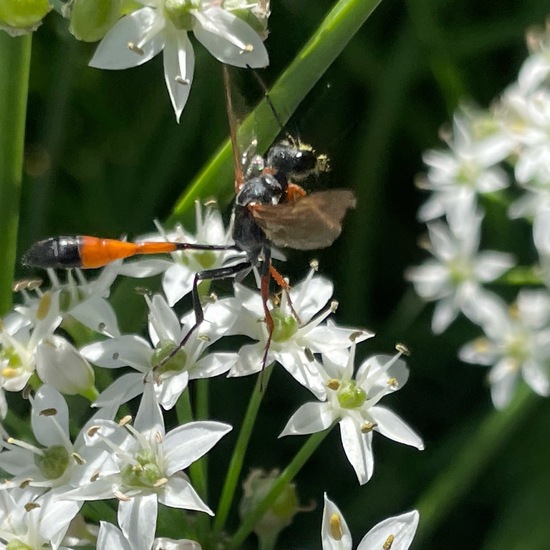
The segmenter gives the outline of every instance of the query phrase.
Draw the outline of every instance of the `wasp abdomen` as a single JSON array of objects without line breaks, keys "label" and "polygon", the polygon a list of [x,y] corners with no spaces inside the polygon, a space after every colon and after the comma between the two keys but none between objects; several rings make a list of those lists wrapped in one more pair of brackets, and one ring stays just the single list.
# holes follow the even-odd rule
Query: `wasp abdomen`
[{"label": "wasp abdomen", "polygon": [[81,237],[73,236],[62,236],[60,237],[50,238],[34,243],[22,258],[23,265],[45,268],[66,268],[81,267],[82,262],[81,257]]}]

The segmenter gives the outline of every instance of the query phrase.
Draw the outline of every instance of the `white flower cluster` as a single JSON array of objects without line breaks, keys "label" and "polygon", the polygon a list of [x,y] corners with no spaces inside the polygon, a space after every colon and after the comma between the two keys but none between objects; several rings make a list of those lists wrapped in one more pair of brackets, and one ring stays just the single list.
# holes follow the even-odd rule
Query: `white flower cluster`
[{"label": "white flower cluster", "polygon": [[[429,171],[420,180],[421,186],[432,193],[419,211],[419,219],[427,224],[429,239],[428,247],[433,256],[422,265],[409,269],[407,276],[421,297],[436,302],[432,322],[432,331],[442,334],[461,312],[480,327],[485,335],[461,348],[459,355],[463,361],[490,366],[489,379],[493,404],[502,409],[511,401],[520,376],[540,396],[550,395],[550,67],[550,22],[545,29],[528,31],[527,38],[530,55],[521,68],[517,81],[507,88],[487,112],[465,107],[454,115],[452,134],[445,136],[447,147],[444,151],[428,151],[423,157]],[[522,242],[520,253],[524,258],[528,250],[533,250],[530,267],[519,267],[513,254],[479,249],[482,231],[494,242],[499,242],[494,214],[490,221],[484,212],[505,211],[500,221],[510,234],[521,235],[520,223],[532,225],[532,243]],[[511,305],[485,285],[491,283],[495,287],[509,281],[521,288]]]},{"label": "white flower cluster", "polygon": [[[177,348],[196,318],[193,310],[179,318],[172,306],[191,290],[194,273],[243,260],[238,254],[196,251],[175,252],[170,259],[140,259],[123,264],[116,262],[106,267],[94,282],[87,281],[80,271],[69,272],[63,285],[51,271],[52,288],[45,290],[29,281],[19,286],[24,302],[0,322],[0,393],[26,390],[31,402],[34,444],[3,432],[0,468],[9,475],[0,491],[0,544],[33,548],[65,548],[88,542],[101,549],[116,548],[147,550],[154,548],[197,549],[201,546],[192,540],[155,539],[159,505],[213,514],[183,471],[208,452],[232,429],[229,424],[207,420],[188,422],[166,432],[163,412],[173,408],[186,390],[190,381],[223,375],[238,377],[260,372],[269,336],[260,294],[236,282],[232,297],[203,296],[205,319],[181,349]],[[332,283],[312,269],[306,278],[268,303],[275,327],[267,354],[267,364],[278,363],[317,399],[300,407],[283,428],[281,436],[309,434],[324,431],[339,423],[343,448],[362,485],[373,475],[373,432],[422,450],[422,440],[404,421],[378,401],[404,386],[409,371],[400,355],[370,357],[354,373],[355,345],[373,335],[367,330],[337,326],[329,317],[336,310]],[[114,311],[108,300],[111,285],[119,274],[142,277],[163,273],[163,293],[144,296],[148,309],[148,338],[135,334],[121,334]],[[192,236],[179,227],[172,233],[147,237],[152,239],[221,244],[230,242],[219,212],[211,206],[197,209],[197,234]],[[374,540],[396,538],[394,548],[408,548],[419,518],[416,512],[378,525]],[[348,529],[335,506],[327,500],[323,533],[323,548],[352,548]],[[78,513],[85,502],[116,498],[118,527],[105,522],[97,526],[84,525]],[[63,394],[82,394],[98,409],[73,439],[70,434],[69,408]],[[127,370],[99,393],[95,388],[95,370],[91,366]],[[236,351],[221,351],[223,343],[211,351],[210,346],[229,335],[244,335],[253,340]],[[66,335],[83,333],[96,340],[76,350]],[[138,413],[115,421],[117,413],[128,410],[130,399],[140,399]],[[3,397],[1,413],[4,419],[9,409]]]},{"label": "white flower cluster", "polygon": [[248,14],[257,27],[263,27],[269,15],[269,1],[247,2],[240,0],[229,2],[206,0],[136,0],[136,4],[142,6],[119,19],[101,41],[89,65],[100,69],[119,70],[141,65],[163,51],[165,81],[176,117],[178,121],[189,96],[194,73],[195,58],[192,44],[188,37],[189,31],[220,62],[239,67],[261,68],[269,65],[268,54],[263,42],[265,32],[259,32],[238,15]]}]

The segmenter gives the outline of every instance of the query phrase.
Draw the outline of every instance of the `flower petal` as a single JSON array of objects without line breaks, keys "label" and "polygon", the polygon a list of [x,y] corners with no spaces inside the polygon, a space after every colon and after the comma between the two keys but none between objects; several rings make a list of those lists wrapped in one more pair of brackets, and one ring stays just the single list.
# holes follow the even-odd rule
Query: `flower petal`
[{"label": "flower petal", "polygon": [[[330,501],[325,492],[324,497],[324,508],[323,513],[321,534],[322,538],[322,550],[351,550],[352,546],[352,540],[350,531],[344,518],[337,506],[331,501]],[[333,523],[337,521],[337,533],[333,533]]]},{"label": "flower petal", "polygon": [[156,493],[137,496],[126,501],[122,500],[119,501],[117,518],[122,531],[130,546],[134,550],[150,550],[154,539],[156,529],[158,505]]},{"label": "flower petal", "polygon": [[177,121],[179,122],[180,117],[189,96],[194,70],[194,55],[193,48],[189,40],[185,31],[177,30],[171,26],[167,25],[165,32],[164,66],[165,80]]},{"label": "flower petal", "polygon": [[165,472],[168,477],[177,471],[188,467],[193,462],[205,454],[226,434],[233,428],[230,425],[218,422],[206,421],[196,421],[178,427],[166,434],[163,444],[165,463]]},{"label": "flower petal", "polygon": [[125,16],[113,26],[102,40],[88,66],[102,69],[117,70],[138,66],[148,61],[163,49],[164,44],[161,32],[155,36],[146,43],[140,46],[143,54],[132,51],[127,47],[129,43],[138,44],[143,36],[152,30],[153,26],[159,23],[157,10],[148,7],[144,7]]},{"label": "flower petal", "polygon": [[422,439],[400,417],[387,408],[379,406],[376,406],[369,409],[369,413],[377,424],[376,431],[393,440],[408,445],[413,446],[420,450],[424,450],[424,445]]},{"label": "flower petal", "polygon": [[414,510],[413,511],[397,516],[389,518],[379,523],[367,533],[358,546],[357,550],[363,550],[380,549],[390,547],[387,543],[389,537],[393,535],[393,542],[391,546],[391,550],[407,550],[412,542],[419,522],[419,515],[418,511]]},{"label": "flower petal", "polygon": [[310,434],[322,431],[330,427],[336,418],[334,412],[330,407],[328,403],[320,402],[312,402],[302,405],[289,420],[279,437],[290,435],[299,435]]},{"label": "flower petal", "polygon": [[170,477],[164,488],[163,492],[159,494],[159,501],[163,504],[175,508],[194,510],[205,512],[213,516],[214,514],[206,504],[202,500],[191,485],[183,475],[175,475]]},{"label": "flower petal", "polygon": [[363,485],[372,477],[374,465],[374,460],[372,450],[372,431],[366,433],[362,433],[357,423],[350,417],[348,416],[343,418],[340,422],[341,441],[346,455],[350,463],[354,469],[360,484]]},{"label": "flower petal", "polygon": [[243,68],[248,66],[254,68],[266,67],[269,63],[268,53],[260,37],[253,28],[241,19],[224,9],[215,6],[199,11],[192,11],[199,25],[195,25],[194,32],[196,38],[221,62]]}]

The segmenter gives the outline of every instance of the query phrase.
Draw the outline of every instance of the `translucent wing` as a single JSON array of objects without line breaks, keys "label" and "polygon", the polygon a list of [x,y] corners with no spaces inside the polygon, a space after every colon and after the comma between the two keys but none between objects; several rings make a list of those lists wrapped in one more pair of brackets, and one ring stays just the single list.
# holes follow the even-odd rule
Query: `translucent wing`
[{"label": "translucent wing", "polygon": [[230,76],[228,67],[224,64],[223,69],[224,83],[226,98],[226,105],[230,131],[230,136],[234,163],[235,177],[235,191],[237,194],[244,183],[244,176],[242,166],[242,161],[237,141],[237,121],[233,106],[233,101],[231,93],[231,87]]},{"label": "translucent wing", "polygon": [[356,201],[354,193],[347,189],[335,189],[310,194],[293,202],[274,205],[254,205],[251,209],[255,220],[265,233],[270,241],[277,246],[291,248],[299,250],[311,250],[325,248],[331,245],[341,233],[342,222],[347,210],[355,207]]}]

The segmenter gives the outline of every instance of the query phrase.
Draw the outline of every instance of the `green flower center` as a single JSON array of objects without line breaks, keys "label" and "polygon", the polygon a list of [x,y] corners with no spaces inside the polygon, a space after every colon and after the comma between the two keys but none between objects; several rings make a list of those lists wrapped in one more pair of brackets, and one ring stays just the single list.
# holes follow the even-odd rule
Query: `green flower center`
[{"label": "green flower center", "polygon": [[187,31],[191,31],[193,28],[193,19],[191,11],[198,8],[197,2],[193,0],[166,0],[164,6],[164,16],[178,29]]},{"label": "green flower center", "polygon": [[367,398],[366,392],[359,386],[355,380],[343,381],[338,393],[338,401],[340,406],[345,409],[354,409],[362,406],[365,402]]},{"label": "green flower center", "polygon": [[5,363],[4,367],[15,369],[22,367],[22,361],[20,356],[16,350],[14,346],[5,346],[0,349],[0,362]]},{"label": "green flower center", "polygon": [[201,252],[195,252],[194,256],[196,260],[203,268],[208,269],[212,268],[215,263],[217,258],[215,253],[211,251],[203,251]]},{"label": "green flower center", "polygon": [[8,542],[6,546],[6,550],[32,550],[32,548],[28,545],[21,541],[17,539],[12,539],[12,540]]},{"label": "green flower center", "polygon": [[44,450],[44,455],[35,455],[35,463],[45,478],[50,480],[60,478],[66,470],[69,463],[69,455],[66,449],[61,445],[54,445]]},{"label": "green flower center", "polygon": [[121,477],[124,485],[134,487],[145,487],[150,488],[155,486],[159,480],[163,478],[163,474],[156,461],[156,454],[150,449],[143,449],[133,456],[138,464],[126,464],[121,470]]},{"label": "green flower center", "polygon": [[274,323],[274,329],[272,339],[275,342],[285,342],[292,338],[298,330],[298,321],[291,315],[285,315],[279,307],[270,312]]},{"label": "green flower center", "polygon": [[178,345],[171,341],[166,341],[154,351],[151,361],[152,366],[161,365],[157,367],[157,373],[162,374],[168,372],[179,372],[185,369],[187,361],[187,356],[185,352],[182,348],[179,348],[173,356],[165,362],[163,362],[177,347]]}]

